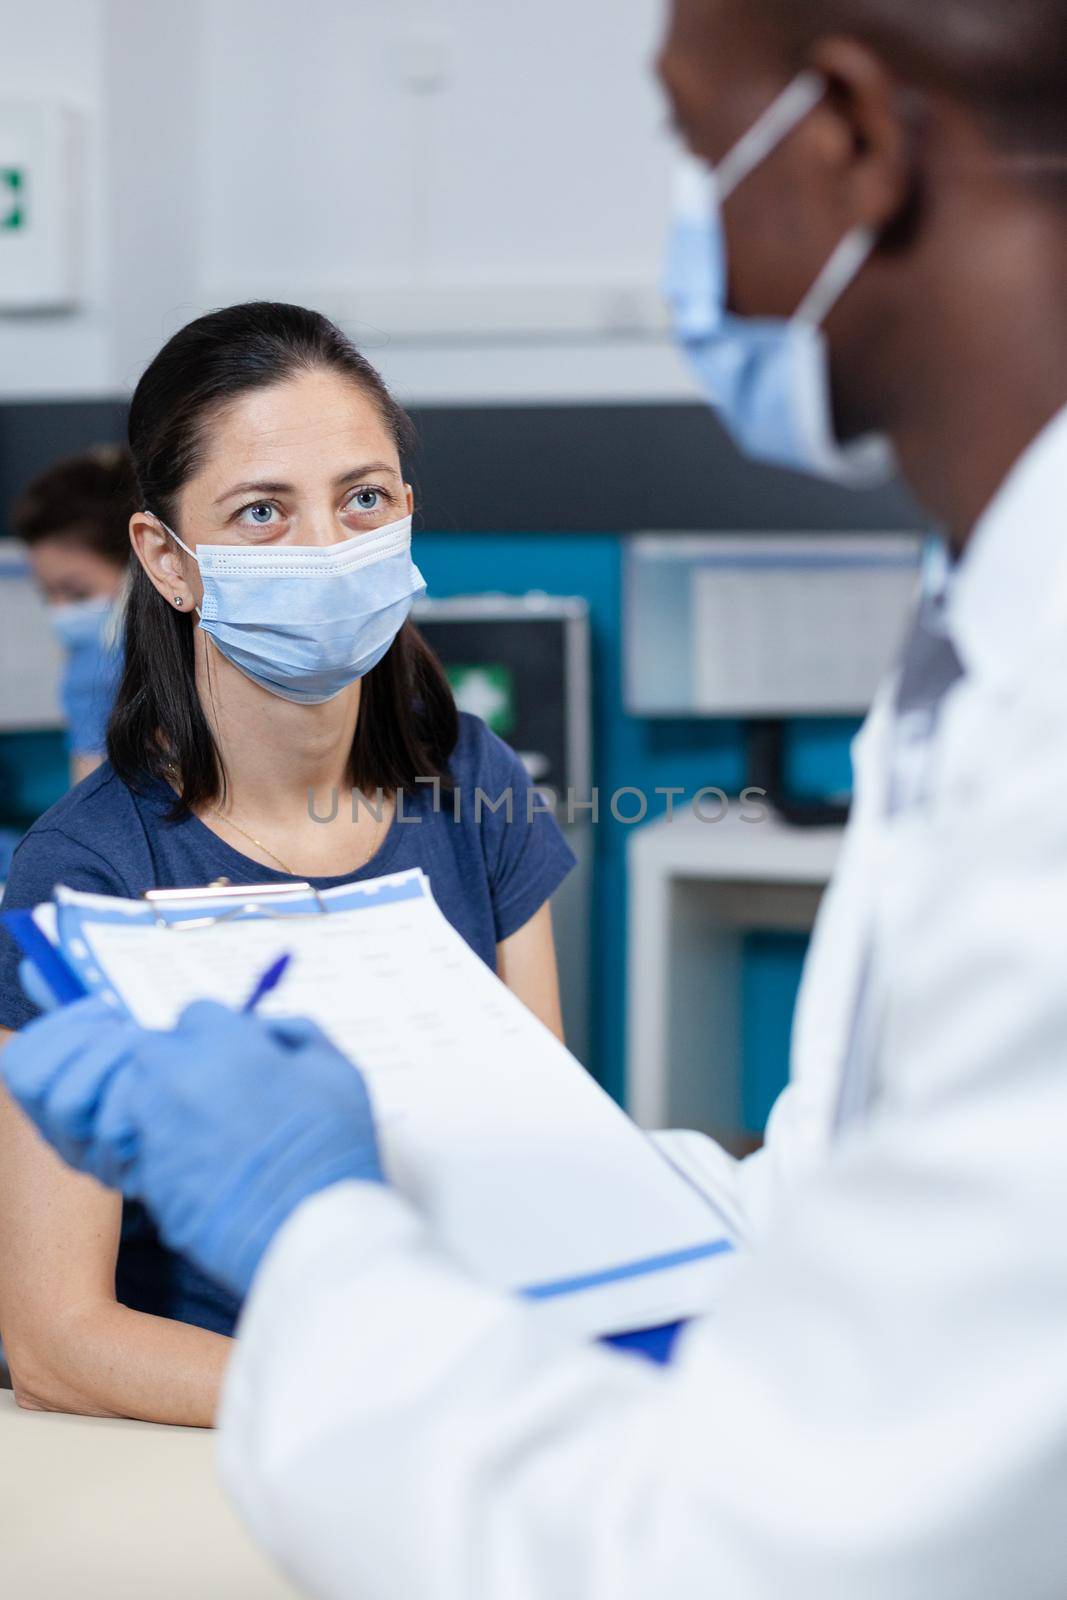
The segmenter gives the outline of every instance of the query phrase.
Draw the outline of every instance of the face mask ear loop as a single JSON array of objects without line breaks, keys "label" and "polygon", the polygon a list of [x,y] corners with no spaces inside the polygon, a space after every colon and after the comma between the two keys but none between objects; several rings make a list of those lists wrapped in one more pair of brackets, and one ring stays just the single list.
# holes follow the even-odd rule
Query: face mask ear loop
[{"label": "face mask ear loop", "polygon": [[832,310],[858,275],[874,251],[878,236],[875,230],[862,225],[852,230],[840,243],[795,314],[795,320],[821,329]]},{"label": "face mask ear loop", "polygon": [[807,71],[798,75],[712,171],[720,204],[724,203],[742,182],[753,173],[815,108],[826,95],[826,83],[820,73]]},{"label": "face mask ear loop", "polygon": [[[146,512],[146,514],[152,517],[187,555],[199,566],[200,564],[198,556],[181,539],[172,528],[154,513]],[[201,608],[198,604],[195,608],[198,617],[203,617]]]},{"label": "face mask ear loop", "polygon": [[181,539],[172,528],[154,513],[146,512],[146,514],[152,517],[187,555],[199,565],[199,558]]}]

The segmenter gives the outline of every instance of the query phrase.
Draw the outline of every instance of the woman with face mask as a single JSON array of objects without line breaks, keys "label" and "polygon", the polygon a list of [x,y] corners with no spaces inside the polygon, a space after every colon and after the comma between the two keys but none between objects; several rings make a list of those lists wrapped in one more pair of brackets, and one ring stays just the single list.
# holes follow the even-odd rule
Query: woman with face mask
[{"label": "woman with face mask", "polygon": [[49,609],[49,618],[65,653],[61,698],[71,755],[71,779],[76,783],[96,769],[104,758],[107,723],[122,667],[116,606],[130,559],[128,524],[135,497],[134,475],[127,450],[104,445],[81,456],[59,462],[35,479],[12,510],[12,529],[24,545],[34,577]]},{"label": "woman with face mask", "polygon": [[[424,585],[410,554],[412,494],[402,472],[412,428],[372,367],[326,318],[295,307],[258,303],[210,314],[177,333],[145,372],[130,405],[130,439],[138,490],[128,532],[135,556],[126,612],[124,673],[109,731],[109,762],[32,828],[15,855],[5,901],[8,910],[50,898],[55,884],[132,898],[150,889],[305,880],[321,888],[420,866],[442,910],[476,951],[552,1030],[562,1031],[549,901],[574,861],[554,821],[529,802],[530,783],[518,759],[479,720],[458,714],[441,668],[407,618]],[[24,1405],[209,1425],[239,1306],[229,1295],[161,1245],[145,1213],[60,1167],[11,1105],[0,1109],[0,1320],[16,1393]],[[0,933],[0,1039],[33,1015],[19,988],[14,946]]]}]

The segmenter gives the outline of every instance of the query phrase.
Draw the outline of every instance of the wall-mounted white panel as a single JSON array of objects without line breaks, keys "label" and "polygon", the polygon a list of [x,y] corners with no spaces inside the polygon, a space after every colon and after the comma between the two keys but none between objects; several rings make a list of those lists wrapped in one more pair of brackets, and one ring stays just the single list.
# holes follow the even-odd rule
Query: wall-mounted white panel
[{"label": "wall-mounted white panel", "polygon": [[610,285],[626,278],[642,287],[658,285],[674,143],[665,130],[666,106],[653,77],[652,63],[667,14],[661,0],[544,0],[533,6],[526,0],[448,0],[439,10],[451,19],[459,48],[447,94],[442,94],[432,142],[432,168],[424,173],[427,251],[439,272],[462,280],[511,275],[533,266],[535,274]]},{"label": "wall-mounted white panel", "polygon": [[59,102],[42,99],[13,100],[0,98],[0,312],[73,308],[78,303],[81,265],[79,216],[81,204],[79,126],[75,111]]},{"label": "wall-mounted white panel", "polygon": [[84,127],[82,293],[77,311],[0,317],[0,398],[103,394],[130,388],[174,329],[213,306],[260,295],[300,300],[334,315],[383,364],[408,401],[687,399],[693,386],[665,336],[658,288],[669,201],[672,148],[651,63],[664,20],[662,0],[540,0],[362,0],[355,7],[315,0],[185,0],[177,7],[132,0],[37,0],[7,7],[0,50],[0,99],[58,101],[78,109]]},{"label": "wall-mounted white panel", "polygon": [[77,249],[78,307],[71,311],[66,304],[25,306],[13,315],[0,315],[0,400],[108,394],[114,384],[112,345],[118,315],[109,281],[110,233],[105,212],[109,178],[100,135],[104,121],[123,116],[122,104],[109,98],[104,81],[102,56],[107,30],[104,0],[35,0],[4,5],[0,41],[0,102],[69,107],[79,119],[80,162],[76,181],[80,239]]},{"label": "wall-mounted white panel", "polygon": [[588,0],[577,8],[567,0],[495,0],[369,0],[357,7],[337,7],[332,0],[217,0],[206,9],[202,115],[198,130],[205,161],[200,252],[204,303],[223,303],[258,295],[306,301],[338,318],[364,341],[380,335],[392,343],[450,337],[489,341],[515,336],[628,337],[659,333],[665,325],[658,285],[667,217],[671,147],[650,65],[663,18],[659,0]]},{"label": "wall-mounted white panel", "polygon": [[510,339],[492,343],[386,341],[360,337],[360,341],[399,398],[407,405],[497,404],[508,405],[583,403],[601,404],[698,401],[698,389],[679,353],[667,339],[571,339],[564,341]]}]

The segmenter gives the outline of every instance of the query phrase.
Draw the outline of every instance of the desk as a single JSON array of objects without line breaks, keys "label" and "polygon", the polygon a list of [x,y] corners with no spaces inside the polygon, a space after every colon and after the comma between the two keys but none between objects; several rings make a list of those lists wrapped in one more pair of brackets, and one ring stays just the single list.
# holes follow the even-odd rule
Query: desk
[{"label": "desk", "polygon": [[718,823],[702,822],[689,811],[635,830],[629,840],[628,1018],[628,1109],[640,1125],[651,1130],[669,1127],[696,1127],[732,1143],[742,1129],[741,964],[744,933],[754,930],[809,931],[837,859],[843,834],[841,829],[796,829],[773,817],[758,823],[743,822],[738,809]]},{"label": "desk", "polygon": [[201,1430],[19,1411],[10,1392],[0,1392],[0,1593],[8,1600],[254,1600],[293,1600],[298,1592],[272,1568],[247,1535],[216,1481],[213,1434]]}]

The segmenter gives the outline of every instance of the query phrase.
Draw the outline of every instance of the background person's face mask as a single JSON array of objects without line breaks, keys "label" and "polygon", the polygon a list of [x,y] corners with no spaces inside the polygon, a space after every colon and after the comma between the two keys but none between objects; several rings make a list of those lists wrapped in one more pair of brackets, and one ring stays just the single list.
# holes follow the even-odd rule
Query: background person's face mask
[{"label": "background person's face mask", "polygon": [[896,459],[889,439],[873,434],[843,446],[836,437],[833,420],[829,352],[822,325],[869,258],[877,240],[872,230],[860,227],[846,235],[792,319],[746,318],[728,311],[729,277],[722,205],[822,100],[826,87],[818,74],[799,75],[714,170],[688,158],[680,171],[665,288],[677,336],[707,397],[741,450],[751,458],[856,487],[877,485],[893,477]]},{"label": "background person's face mask", "polygon": [[330,700],[373,669],[384,657],[426,586],[410,555],[412,518],[408,518],[327,547],[290,545],[267,548],[201,544],[195,553],[163,522],[162,526],[200,567],[204,593],[199,608],[200,626],[224,656],[253,681],[273,694],[295,703],[318,704]]},{"label": "background person's face mask", "polygon": [[65,653],[60,694],[71,750],[77,756],[94,756],[103,752],[106,741],[106,727],[122,667],[122,653],[117,620],[119,613],[116,601],[104,597],[48,606],[50,624]]},{"label": "background person's face mask", "polygon": [[114,602],[107,597],[96,597],[79,601],[49,605],[48,612],[50,624],[57,639],[68,652],[92,648],[102,651],[110,646],[109,634],[114,611]]}]

